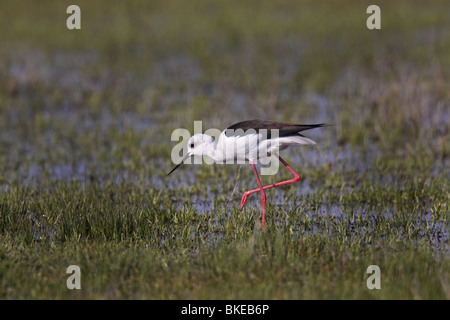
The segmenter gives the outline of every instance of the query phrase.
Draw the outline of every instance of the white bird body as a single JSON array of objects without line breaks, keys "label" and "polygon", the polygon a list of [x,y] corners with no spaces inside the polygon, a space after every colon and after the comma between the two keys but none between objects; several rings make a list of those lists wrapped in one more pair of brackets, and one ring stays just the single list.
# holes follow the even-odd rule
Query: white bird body
[{"label": "white bird body", "polygon": [[221,164],[228,163],[240,163],[257,162],[257,160],[266,158],[273,154],[278,154],[279,150],[283,150],[291,146],[308,145],[312,145],[316,143],[312,140],[302,136],[272,137],[269,139],[262,133],[255,133],[233,136],[226,136],[226,130],[220,134],[217,144],[211,136],[203,134],[197,134],[191,137],[188,143],[188,154],[196,156],[201,156],[205,155],[212,159],[215,163]]}]

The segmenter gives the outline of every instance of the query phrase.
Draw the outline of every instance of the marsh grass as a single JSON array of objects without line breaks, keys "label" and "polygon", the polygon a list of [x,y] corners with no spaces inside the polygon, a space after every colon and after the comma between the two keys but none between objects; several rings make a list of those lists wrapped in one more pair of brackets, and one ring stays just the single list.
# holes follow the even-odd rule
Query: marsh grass
[{"label": "marsh grass", "polygon": [[[402,1],[382,2],[382,31],[368,31],[365,25],[367,3],[298,1],[218,2],[195,1],[131,2],[78,1],[82,11],[82,30],[74,32],[65,29],[66,1],[21,4],[9,1],[0,12],[0,154],[0,297],[6,299],[450,299],[449,220],[450,181],[449,90],[450,50],[448,2]],[[301,173],[302,181],[297,185],[269,191],[265,233],[261,231],[259,195],[251,196],[243,212],[238,208],[242,191],[255,188],[253,173],[249,166],[186,166],[170,177],[171,133],[177,128],[193,129],[193,120],[203,120],[203,129],[221,128],[245,118],[268,118],[272,120],[332,123],[328,128],[307,133],[318,145],[288,151],[282,156]],[[79,264],[82,274],[82,290],[66,289],[66,267]],[[366,285],[368,265],[380,266],[382,290],[369,290]],[[264,185],[291,177],[282,167],[276,176],[262,176]]]}]

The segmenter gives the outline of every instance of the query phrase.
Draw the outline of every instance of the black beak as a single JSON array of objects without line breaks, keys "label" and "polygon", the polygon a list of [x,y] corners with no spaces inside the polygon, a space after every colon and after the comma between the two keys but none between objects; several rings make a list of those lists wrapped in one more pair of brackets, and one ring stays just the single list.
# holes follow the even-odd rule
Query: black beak
[{"label": "black beak", "polygon": [[190,154],[187,154],[178,165],[177,165],[166,175],[168,176],[182,165],[186,159],[190,157]]}]

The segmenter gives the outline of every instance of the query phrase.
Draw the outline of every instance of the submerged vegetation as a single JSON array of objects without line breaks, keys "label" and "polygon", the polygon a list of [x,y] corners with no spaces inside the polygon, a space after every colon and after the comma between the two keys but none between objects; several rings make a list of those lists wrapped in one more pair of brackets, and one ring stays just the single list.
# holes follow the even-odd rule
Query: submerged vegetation
[{"label": "submerged vegetation", "polygon": [[[449,215],[450,191],[450,36],[449,1],[435,1],[431,7],[427,1],[381,1],[382,30],[366,29],[368,2],[340,1],[189,1],[77,1],[82,13],[82,30],[66,29],[68,1],[22,2],[5,1],[0,12],[0,268],[0,299],[237,299],[450,299]],[[303,123],[325,122],[333,125],[306,133],[319,144],[286,151],[282,155],[303,177],[298,184],[269,191],[265,231],[261,232],[259,194],[252,195],[243,211],[239,210],[241,194],[257,185],[249,166],[189,165],[166,178],[171,168],[172,131],[178,127],[192,131],[194,120],[203,120],[203,129],[222,129],[238,121],[254,118]],[[69,290],[66,286],[68,265],[80,266],[82,290]],[[366,287],[369,265],[381,267],[381,290],[371,290]],[[261,176],[266,185],[289,178],[290,173],[282,167],[276,176]]]}]

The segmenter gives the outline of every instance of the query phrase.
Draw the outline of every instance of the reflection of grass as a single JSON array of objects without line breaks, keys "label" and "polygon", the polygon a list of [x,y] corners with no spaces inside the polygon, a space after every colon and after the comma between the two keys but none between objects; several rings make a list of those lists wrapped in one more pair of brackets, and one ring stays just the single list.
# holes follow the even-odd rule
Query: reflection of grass
[{"label": "reflection of grass", "polygon": [[[65,27],[67,2],[28,3],[9,1],[0,10],[0,224],[0,297],[5,298],[406,298],[449,298],[450,271],[448,255],[449,227],[449,90],[450,50],[448,2],[399,1],[382,3],[382,31],[368,31],[365,27],[366,5],[352,2],[266,1],[240,3],[231,1],[149,2],[77,2],[82,10],[82,31],[68,31]],[[298,185],[270,192],[266,232],[260,232],[258,196],[251,198],[244,212],[238,211],[239,195],[227,206],[238,171],[232,166],[188,166],[169,178],[172,129],[183,127],[193,130],[193,120],[204,120],[203,129],[221,128],[245,118],[264,118],[293,122],[332,122],[334,126],[308,133],[319,145],[289,152],[291,162],[305,177]],[[82,291],[77,293],[65,289],[66,267],[78,263],[82,272]],[[373,293],[365,287],[367,265],[378,264],[382,272],[382,290]],[[239,192],[255,186],[251,171],[243,167],[237,186]],[[282,169],[276,177],[262,177],[267,184],[290,176]],[[195,208],[204,199],[209,206]]]}]

